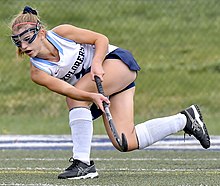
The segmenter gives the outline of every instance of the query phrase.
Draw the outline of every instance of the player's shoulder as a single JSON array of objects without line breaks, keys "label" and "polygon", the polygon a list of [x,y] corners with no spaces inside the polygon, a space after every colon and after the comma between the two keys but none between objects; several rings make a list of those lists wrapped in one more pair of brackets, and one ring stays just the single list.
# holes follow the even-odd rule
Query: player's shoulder
[{"label": "player's shoulder", "polygon": [[76,30],[76,27],[72,25],[68,24],[61,24],[63,25],[59,25],[53,28],[52,31],[59,35],[64,37],[69,35],[69,33],[71,33],[75,28]]}]

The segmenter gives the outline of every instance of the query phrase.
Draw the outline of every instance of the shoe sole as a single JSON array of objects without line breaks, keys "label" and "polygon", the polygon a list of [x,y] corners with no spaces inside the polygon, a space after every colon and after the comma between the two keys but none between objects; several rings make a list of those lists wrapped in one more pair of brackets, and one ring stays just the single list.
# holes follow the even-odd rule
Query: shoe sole
[{"label": "shoe sole", "polygon": [[[198,122],[202,129],[203,133],[203,134],[207,136],[208,140],[210,140],[210,139],[205,123],[204,123],[202,114],[198,105],[192,105],[191,108],[193,109],[195,116],[196,121]],[[205,149],[206,147],[206,149],[210,147],[210,143],[207,147],[205,144],[205,146],[201,144]]]},{"label": "shoe sole", "polygon": [[73,180],[86,179],[91,179],[98,178],[98,173],[96,172],[94,173],[90,173],[83,176],[74,177],[66,178],[67,179],[72,180],[75,179]]}]

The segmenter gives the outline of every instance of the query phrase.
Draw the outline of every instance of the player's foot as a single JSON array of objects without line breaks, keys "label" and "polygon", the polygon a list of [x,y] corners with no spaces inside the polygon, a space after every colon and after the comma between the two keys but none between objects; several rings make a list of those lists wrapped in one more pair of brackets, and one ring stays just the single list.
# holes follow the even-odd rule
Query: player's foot
[{"label": "player's foot", "polygon": [[98,178],[98,172],[97,174],[96,169],[93,161],[90,161],[90,165],[88,165],[84,163],[79,160],[77,160],[72,158],[68,161],[72,163],[64,172],[59,175],[58,174],[58,179],[85,179],[89,178],[93,179],[94,178]]},{"label": "player's foot", "polygon": [[187,134],[192,135],[198,140],[199,140],[201,145],[206,149],[210,147],[210,138],[205,124],[203,121],[202,115],[198,106],[199,105],[193,105],[188,108],[182,111],[181,113],[185,115],[187,119],[187,122],[185,128],[183,129]]}]

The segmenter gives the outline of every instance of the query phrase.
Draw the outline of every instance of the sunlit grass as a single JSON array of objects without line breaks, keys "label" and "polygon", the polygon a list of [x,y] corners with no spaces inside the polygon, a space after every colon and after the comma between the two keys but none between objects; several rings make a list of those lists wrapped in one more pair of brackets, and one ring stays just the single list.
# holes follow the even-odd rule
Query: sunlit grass
[{"label": "sunlit grass", "polygon": [[[220,23],[220,18],[219,14],[220,2],[214,0],[210,1],[202,0],[171,1],[161,0],[138,1],[96,0],[75,1],[67,0],[63,1],[53,0],[38,1],[14,0],[0,0],[0,9],[0,57],[0,106],[0,134],[9,133],[68,133],[68,111],[65,104],[65,98],[52,93],[45,89],[33,84],[29,77],[29,63],[27,58],[18,63],[15,57],[15,49],[10,40],[10,31],[7,26],[11,18],[27,4],[39,10],[42,20],[46,24],[48,29],[63,23],[69,23],[77,26],[94,30],[103,33],[109,37],[110,43],[131,50],[142,69],[136,82],[137,86],[135,98],[135,123],[156,117],[173,114],[194,103],[200,104],[201,108],[211,134],[220,134],[220,128],[218,124],[220,118],[219,95],[220,87],[219,82],[220,60],[220,39],[219,35]],[[104,128],[98,123],[95,127],[95,133],[104,133]]]}]

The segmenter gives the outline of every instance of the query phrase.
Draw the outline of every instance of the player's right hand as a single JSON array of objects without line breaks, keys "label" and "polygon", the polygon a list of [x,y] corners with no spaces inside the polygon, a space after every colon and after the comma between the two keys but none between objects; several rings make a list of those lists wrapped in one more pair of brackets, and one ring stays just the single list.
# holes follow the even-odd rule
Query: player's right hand
[{"label": "player's right hand", "polygon": [[104,112],[103,102],[106,102],[107,104],[111,104],[110,103],[109,99],[105,96],[101,94],[97,93],[92,93],[92,97],[93,103],[95,103],[97,107],[103,111],[104,113],[105,111]]}]

